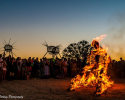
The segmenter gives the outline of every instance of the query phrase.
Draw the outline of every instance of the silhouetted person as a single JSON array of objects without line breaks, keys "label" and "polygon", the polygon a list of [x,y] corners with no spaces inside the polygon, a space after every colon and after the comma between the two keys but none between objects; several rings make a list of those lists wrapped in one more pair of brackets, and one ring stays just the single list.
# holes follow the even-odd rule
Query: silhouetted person
[{"label": "silhouetted person", "polygon": [[12,59],[10,54],[7,60],[7,79],[10,80],[10,72],[12,64]]},{"label": "silhouetted person", "polygon": [[36,60],[34,62],[34,76],[38,76],[39,64],[38,58],[36,58]]},{"label": "silhouetted person", "polygon": [[44,78],[44,64],[41,58],[40,61],[40,68],[41,78]]},{"label": "silhouetted person", "polygon": [[0,83],[2,80],[2,71],[3,63],[2,54],[0,54]]},{"label": "silhouetted person", "polygon": [[44,77],[46,78],[50,78],[50,67],[49,69],[50,63],[48,59],[47,59],[44,65],[44,70],[45,68],[44,73]]},{"label": "silhouetted person", "polygon": [[53,58],[51,58],[50,63],[50,77],[54,77],[54,65]]},{"label": "silhouetted person", "polygon": [[125,65],[125,61],[121,58],[120,57],[119,65],[120,73],[120,77],[124,77],[125,75],[124,76],[125,72],[124,73],[125,69],[125,67],[124,69]]}]

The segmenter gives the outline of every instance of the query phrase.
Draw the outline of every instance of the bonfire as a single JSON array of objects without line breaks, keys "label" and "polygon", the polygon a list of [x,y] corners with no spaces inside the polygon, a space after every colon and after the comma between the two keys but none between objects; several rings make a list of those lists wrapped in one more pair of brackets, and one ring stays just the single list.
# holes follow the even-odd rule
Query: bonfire
[{"label": "bonfire", "polygon": [[110,78],[111,77],[107,76],[108,63],[110,62],[110,59],[108,55],[107,56],[107,52],[108,48],[103,46],[104,47],[100,47],[100,45],[99,44],[102,39],[106,37],[106,35],[102,35],[99,37],[94,38],[91,44],[92,48],[93,47],[95,48],[92,50],[90,55],[88,56],[87,61],[87,65],[84,67],[82,72],[81,73],[81,74],[76,75],[72,80],[71,78],[71,83],[68,89],[68,90],[72,91],[82,86],[92,86],[96,87],[96,91],[94,92],[96,96],[100,96],[103,92],[104,93],[106,94],[107,90],[107,88],[112,86],[114,82],[110,80]]}]

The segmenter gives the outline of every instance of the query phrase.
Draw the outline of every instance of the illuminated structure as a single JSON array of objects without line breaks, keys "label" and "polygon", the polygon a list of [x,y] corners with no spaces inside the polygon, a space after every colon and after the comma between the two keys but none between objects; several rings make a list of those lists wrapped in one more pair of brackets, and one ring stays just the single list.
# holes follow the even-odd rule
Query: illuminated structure
[{"label": "illuminated structure", "polygon": [[6,43],[3,43],[4,45],[5,46],[0,49],[4,48],[5,49],[0,51],[4,51],[2,54],[4,58],[8,52],[10,56],[11,54],[13,58],[13,54],[16,55],[11,51],[16,48],[13,48],[13,46],[16,42],[15,41],[12,45],[10,44],[11,38],[7,44],[5,40],[3,41]]},{"label": "illuminated structure", "polygon": [[48,53],[51,54],[53,58],[54,58],[58,53],[61,59],[61,56],[59,52],[60,52],[60,49],[61,45],[53,46],[48,46],[47,42],[46,41],[43,45],[47,47],[47,51],[43,57],[46,57],[44,56]]}]

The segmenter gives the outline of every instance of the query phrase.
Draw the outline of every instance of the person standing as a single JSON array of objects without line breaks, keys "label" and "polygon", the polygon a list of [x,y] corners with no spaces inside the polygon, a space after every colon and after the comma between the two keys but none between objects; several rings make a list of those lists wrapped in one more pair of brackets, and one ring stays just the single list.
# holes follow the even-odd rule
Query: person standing
[{"label": "person standing", "polygon": [[76,60],[73,60],[72,66],[71,69],[71,77],[75,77],[73,76],[77,75],[77,65]]},{"label": "person standing", "polygon": [[44,77],[46,78],[50,78],[50,66],[49,68],[50,64],[50,63],[48,59],[47,59],[44,65]]},{"label": "person standing", "polygon": [[31,64],[31,60],[29,58],[27,62],[26,62],[27,74],[27,79],[31,79],[32,76],[31,75],[32,69]]},{"label": "person standing", "polygon": [[51,58],[50,61],[50,77],[54,77],[54,65],[53,58]]},{"label": "person standing", "polygon": [[16,62],[17,70],[17,77],[20,81],[21,77],[21,66],[20,59],[21,61],[20,57],[18,57]]},{"label": "person standing", "polygon": [[3,64],[2,54],[0,54],[0,83],[2,80],[2,76]]},{"label": "person standing", "polygon": [[14,78],[15,74],[16,66],[15,58],[12,58],[12,64],[10,70],[10,80],[14,80],[15,76]]},{"label": "person standing", "polygon": [[5,80],[6,76],[7,68],[6,69],[7,63],[6,62],[6,58],[4,58],[3,61],[3,67],[2,76],[2,80]]},{"label": "person standing", "polygon": [[58,76],[57,74],[56,78],[61,78],[59,79],[64,78],[64,74],[63,63],[63,59],[60,59],[60,63],[59,67],[60,65],[60,70]]},{"label": "person standing", "polygon": [[59,73],[60,69],[60,62],[58,58],[56,58],[54,68],[55,72],[54,70],[55,74],[56,77]]},{"label": "person standing", "polygon": [[11,77],[10,72],[12,64],[12,59],[10,54],[7,60],[7,78],[10,82],[10,75]]},{"label": "person standing", "polygon": [[42,59],[40,59],[40,66],[39,64],[40,68],[41,78],[45,77],[44,76],[44,64]]},{"label": "person standing", "polygon": [[39,66],[39,59],[37,57],[36,60],[34,62],[34,75],[37,76],[38,76]]},{"label": "person standing", "polygon": [[68,63],[67,65],[67,59],[65,57],[64,60],[62,64],[64,74],[64,78],[66,78],[67,74],[67,67]]}]

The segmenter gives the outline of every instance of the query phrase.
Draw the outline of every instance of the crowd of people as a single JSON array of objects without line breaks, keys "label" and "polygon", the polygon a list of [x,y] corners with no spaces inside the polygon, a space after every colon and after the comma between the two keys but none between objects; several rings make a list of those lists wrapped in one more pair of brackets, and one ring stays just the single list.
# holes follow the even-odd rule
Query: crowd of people
[{"label": "crowd of people", "polygon": [[[39,58],[33,58],[29,57],[28,59],[21,59],[21,57],[17,57],[16,59],[10,55],[7,57],[2,57],[1,53],[0,55],[0,83],[3,80],[13,80],[32,79],[34,77],[38,77],[42,79],[45,78],[60,78],[73,77],[81,72],[84,66],[86,65],[87,61],[87,56],[85,56],[82,60],[78,58],[79,59],[73,59],[67,58],[69,59],[64,58],[58,59],[60,58],[53,59],[55,58],[46,59],[48,58],[43,58],[39,60]],[[109,64],[108,70],[108,74],[112,77],[125,77],[125,62],[121,57],[119,61],[112,60]]]},{"label": "crowd of people", "polygon": [[69,59],[64,58],[58,59],[60,58],[53,59],[55,58],[46,59],[48,58],[43,58],[39,60],[39,58],[33,58],[29,57],[28,59],[21,59],[21,57],[17,57],[16,59],[10,55],[7,57],[2,57],[1,53],[0,56],[0,81],[5,80],[17,80],[28,79],[32,79],[33,77],[46,78],[60,78],[73,77],[77,74],[81,72],[83,66],[85,66],[85,63],[87,59],[85,59],[82,61],[79,59],[73,59],[67,58]]}]

